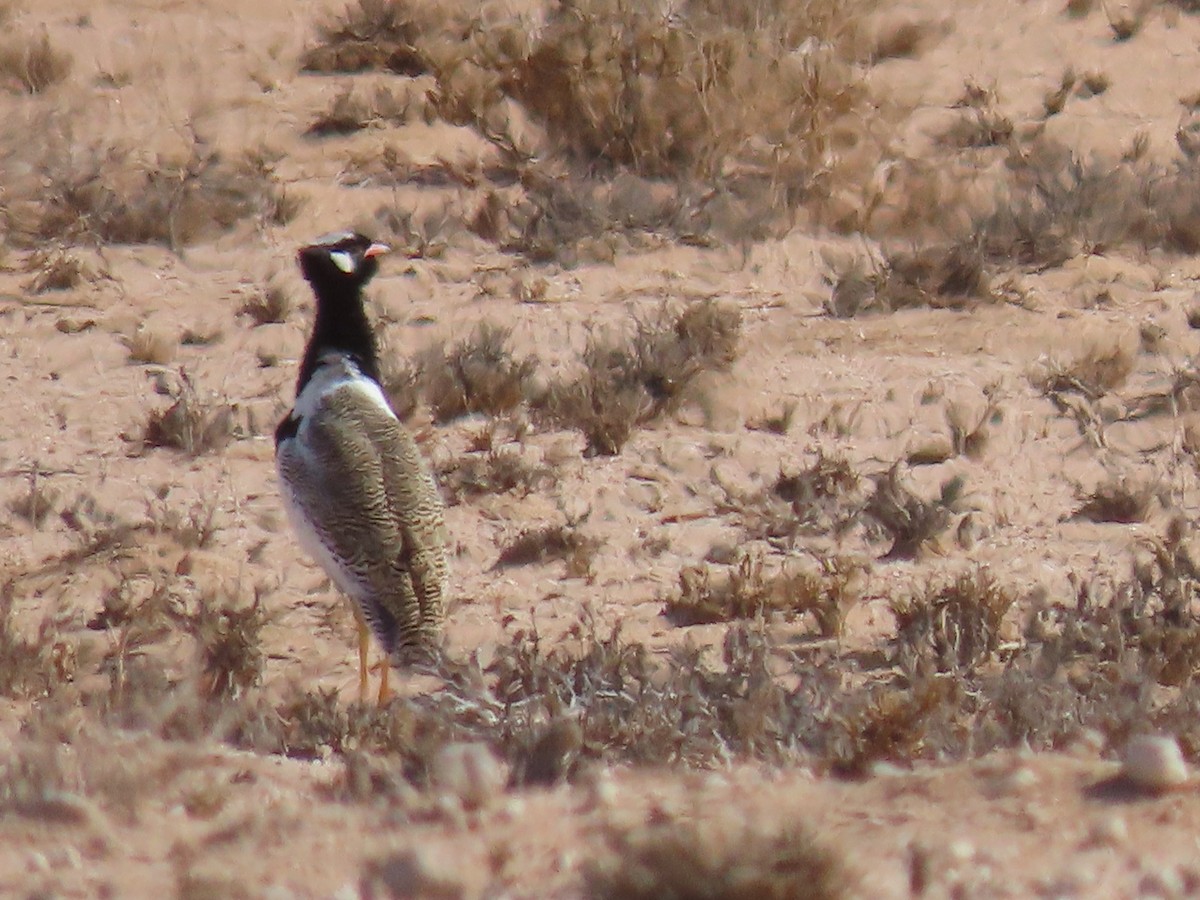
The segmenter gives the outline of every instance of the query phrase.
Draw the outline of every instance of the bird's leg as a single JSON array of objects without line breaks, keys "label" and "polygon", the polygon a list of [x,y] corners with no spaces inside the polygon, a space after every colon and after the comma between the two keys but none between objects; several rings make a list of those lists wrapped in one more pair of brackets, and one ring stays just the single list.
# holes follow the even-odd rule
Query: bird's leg
[{"label": "bird's leg", "polygon": [[386,658],[380,662],[381,674],[380,688],[378,696],[378,705],[383,706],[390,698],[391,694],[389,686],[390,661]]},{"label": "bird's leg", "polygon": [[369,692],[369,673],[368,660],[370,641],[370,632],[368,626],[361,616],[357,616],[358,627],[360,672],[359,689],[359,702],[365,705]]}]

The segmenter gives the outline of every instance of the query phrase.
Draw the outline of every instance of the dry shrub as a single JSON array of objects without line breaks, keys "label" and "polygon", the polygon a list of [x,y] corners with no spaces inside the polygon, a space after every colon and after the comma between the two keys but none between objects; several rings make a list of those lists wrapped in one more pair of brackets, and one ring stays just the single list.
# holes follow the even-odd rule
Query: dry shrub
[{"label": "dry shrub", "polygon": [[[693,3],[677,12],[686,26],[641,5],[617,0],[588,0],[555,10],[527,47],[502,35],[488,36],[493,46],[483,48],[493,66],[500,63],[504,92],[517,99],[576,159],[628,166],[643,175],[717,177],[730,163],[769,163],[773,174],[802,182],[815,172],[839,138],[853,141],[862,125],[848,130],[844,123],[861,110],[866,93],[855,72],[846,64],[842,25],[858,10],[826,3],[803,3],[800,9],[746,4],[708,8]],[[809,37],[830,41],[803,55],[792,52]],[[820,8],[822,15],[810,17],[806,13]],[[505,58],[505,49],[519,53]]]},{"label": "dry shrub", "polygon": [[50,241],[74,243],[162,244],[174,250],[227,230],[247,218],[276,224],[288,221],[298,212],[299,199],[283,190],[274,174],[274,159],[264,151],[250,151],[228,159],[194,135],[178,153],[161,155],[150,165],[145,153],[116,144],[75,138],[69,119],[53,115],[32,124],[46,137],[35,157],[27,146],[13,143],[0,149],[0,159],[25,174],[11,186],[10,201],[3,213],[11,242],[36,248]]},{"label": "dry shrub", "polygon": [[1012,592],[1000,586],[986,569],[980,568],[959,574],[949,581],[934,581],[908,596],[892,599],[890,605],[896,623],[895,654],[901,671],[919,676],[935,673],[956,673],[977,668],[993,658],[1001,642],[1001,625],[1017,598]]},{"label": "dry shrub", "polygon": [[222,448],[235,439],[243,435],[243,428],[239,425],[234,407],[226,402],[207,401],[201,398],[189,376],[181,371],[177,386],[165,388],[167,395],[172,402],[166,409],[151,412],[148,416],[141,439],[145,447],[164,447],[179,450],[193,457]]},{"label": "dry shrub", "polygon": [[8,506],[15,515],[29,523],[36,529],[40,530],[50,513],[54,511],[60,499],[60,492],[54,488],[45,484],[39,467],[35,464],[29,468],[28,479],[28,490],[10,500]]},{"label": "dry shrub", "polygon": [[16,584],[10,577],[0,587],[0,695],[8,698],[44,696],[58,684],[74,676],[73,663],[75,654],[72,648],[60,635],[64,621],[50,615],[44,616],[32,636],[27,636],[17,621],[15,606],[16,600]]},{"label": "dry shrub", "polygon": [[350,134],[378,124],[404,124],[420,112],[421,108],[414,94],[390,90],[382,86],[376,86],[370,94],[350,86],[334,95],[327,110],[318,114],[305,133],[315,137]]},{"label": "dry shrub", "polygon": [[976,299],[993,299],[982,244],[977,238],[971,238],[963,242],[931,245],[917,249],[887,251],[882,261],[854,259],[832,276],[832,292],[825,304],[826,311],[836,318],[847,318],[866,313],[887,312],[912,308],[934,308],[963,309]]},{"label": "dry shrub", "polygon": [[493,449],[482,452],[469,453],[456,458],[438,469],[437,480],[443,494],[449,504],[456,505],[478,496],[487,494],[516,493],[525,497],[543,483],[553,482],[554,476],[550,468],[530,462],[518,449]]},{"label": "dry shrub", "polygon": [[33,294],[40,294],[52,291],[68,290],[78,286],[82,283],[97,280],[98,274],[80,255],[60,246],[52,245],[34,250],[26,261],[26,270],[32,274],[32,278],[24,285],[25,290]]},{"label": "dry shrub", "polygon": [[1050,361],[1039,371],[1035,371],[1031,377],[1033,385],[1047,395],[1077,393],[1090,400],[1096,400],[1123,385],[1134,370],[1136,363],[1137,343],[1120,335],[1092,339],[1077,356],[1068,362]]},{"label": "dry shrub", "polygon": [[[616,170],[688,184],[690,195],[718,201],[695,217],[694,230],[703,232],[705,218],[728,219],[723,206],[749,207],[733,216],[747,226],[757,220],[786,220],[788,211],[811,199],[819,206],[840,191],[857,191],[882,144],[870,133],[874,117],[857,61],[871,57],[860,26],[875,4],[870,0],[842,3],[814,0],[788,5],[688,3],[668,14],[625,0],[592,0],[552,7],[544,21],[514,17],[499,21],[465,6],[360,0],[335,21],[321,25],[318,44],[305,54],[304,67],[316,71],[356,71],[370,67],[412,74],[428,70],[436,79],[427,114],[475,127],[512,161],[544,156],[547,141],[559,149],[558,156],[579,169]],[[498,233],[504,243],[527,246],[529,255],[556,258],[552,232],[596,229],[585,220],[571,223],[531,166],[523,168],[531,211]],[[335,117],[339,127],[356,127],[364,118],[354,111]],[[577,191],[585,209],[600,202],[600,189]],[[480,222],[479,232],[496,234],[495,223]]]},{"label": "dry shrub", "polygon": [[810,830],[793,824],[774,832],[745,824],[733,827],[712,822],[669,820],[642,825],[626,830],[610,830],[606,837],[608,851],[585,869],[585,895],[596,900],[627,898],[631,900],[655,900],[659,898],[723,898],[727,900],[755,900],[759,898],[805,897],[809,900],[833,900],[854,895],[854,881],[844,860],[818,842]]},{"label": "dry shrub", "polygon": [[529,528],[521,532],[501,549],[495,568],[535,564],[543,565],[556,560],[565,560],[567,578],[592,578],[594,558],[600,546],[598,539],[583,534],[579,527],[580,522],[568,522],[563,524],[558,524]]},{"label": "dry shrub", "polygon": [[64,80],[70,73],[74,60],[69,54],[57,49],[51,44],[48,33],[43,31],[39,38],[26,34],[9,35],[0,44],[0,85],[17,92],[37,94]]},{"label": "dry shrub", "polygon": [[414,77],[427,71],[428,63],[421,47],[422,39],[430,35],[449,31],[454,21],[454,12],[447,4],[412,2],[408,0],[357,0],[348,4],[339,16],[335,16],[318,26],[318,41],[302,53],[301,66],[304,71],[321,73],[383,70]]},{"label": "dry shrub", "polygon": [[1013,135],[1013,121],[999,109],[999,99],[994,89],[981,86],[973,82],[967,82],[963,95],[956,105],[961,111],[958,118],[941,136],[941,140],[950,147],[958,149],[990,147],[1007,143]]},{"label": "dry shrub", "polygon": [[617,455],[636,427],[679,410],[704,372],[726,370],[736,357],[741,327],[741,309],[706,300],[674,314],[664,307],[657,316],[637,319],[633,335],[623,340],[611,335],[591,335],[583,356],[584,372],[577,378],[552,384],[545,400],[545,410],[553,422],[580,429],[586,439],[588,455]]},{"label": "dry shrub", "polygon": [[913,559],[926,543],[936,538],[948,528],[959,505],[963,488],[962,477],[951,478],[942,485],[938,496],[928,500],[918,496],[901,481],[901,465],[897,463],[875,479],[875,489],[863,508],[864,515],[879,525],[893,541],[884,559]]},{"label": "dry shrub", "polygon": [[880,760],[895,762],[919,758],[927,754],[933,745],[946,738],[947,723],[964,714],[962,689],[946,679],[922,679],[910,688],[872,685],[861,697],[851,700],[849,709],[840,712],[829,736],[829,762],[834,772],[849,777],[862,777],[869,773],[870,764]]},{"label": "dry shrub", "polygon": [[863,480],[844,457],[827,455],[819,449],[812,463],[793,474],[780,473],[768,491],[744,495],[724,484],[719,485],[725,493],[720,510],[736,513],[750,537],[764,539],[789,546],[797,535],[843,535],[858,522],[866,499],[862,486]]},{"label": "dry shrub", "polygon": [[516,359],[510,346],[511,329],[484,322],[478,325],[473,333],[449,348],[433,349],[423,356],[420,366],[425,396],[438,422],[446,422],[471,413],[499,414],[511,411],[525,399],[528,382],[536,370],[537,361],[531,357]]},{"label": "dry shrub", "polygon": [[177,624],[195,643],[199,659],[201,688],[205,697],[222,700],[235,699],[260,682],[267,658],[262,647],[261,632],[270,620],[257,591],[253,602],[248,603],[212,592],[207,592],[198,597],[192,609],[177,611],[174,617]]},{"label": "dry shrub", "polygon": [[664,615],[675,625],[708,624],[780,614],[791,617],[808,613],[812,615],[818,631],[824,637],[840,637],[846,614],[860,596],[862,566],[845,557],[821,558],[815,570],[786,565],[768,574],[762,556],[745,553],[735,565],[718,570],[710,566],[689,566],[679,572],[680,593],[664,602]]},{"label": "dry shrub", "polygon": [[1126,477],[1114,474],[1101,483],[1092,491],[1081,498],[1083,502],[1072,517],[1091,521],[1130,524],[1146,521],[1154,501],[1161,491],[1160,485],[1140,477]]}]

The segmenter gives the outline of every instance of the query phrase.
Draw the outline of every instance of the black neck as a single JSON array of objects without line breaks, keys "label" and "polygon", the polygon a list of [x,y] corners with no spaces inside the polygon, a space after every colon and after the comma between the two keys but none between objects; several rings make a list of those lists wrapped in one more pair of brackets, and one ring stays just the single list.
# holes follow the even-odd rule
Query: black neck
[{"label": "black neck", "polygon": [[[373,335],[364,308],[359,287],[353,288],[354,297],[345,297],[346,285],[341,285],[331,288],[315,285],[316,309],[314,328],[306,348],[297,383],[298,395],[315,372],[321,354],[331,351],[345,354],[353,358],[364,375],[379,381],[378,359]],[[330,296],[336,293],[342,296]]]}]

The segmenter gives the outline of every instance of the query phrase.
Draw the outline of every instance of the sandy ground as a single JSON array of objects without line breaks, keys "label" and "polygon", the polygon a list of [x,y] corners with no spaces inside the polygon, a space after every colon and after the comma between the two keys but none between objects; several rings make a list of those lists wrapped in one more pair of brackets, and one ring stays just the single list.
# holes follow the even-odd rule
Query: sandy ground
[{"label": "sandy ground", "polygon": [[[750,494],[826,450],[871,473],[947,437],[946,407],[1003,410],[983,456],[912,468],[909,483],[926,496],[952,476],[966,476],[975,538],[945,541],[915,561],[871,561],[842,643],[867,650],[881,646],[892,625],[888,600],[934,573],[979,563],[1030,603],[1073,597],[1076,582],[1123,578],[1139,540],[1198,500],[1183,415],[1110,424],[1101,450],[1030,385],[1030,374],[1102,342],[1135,348],[1127,395],[1163,389],[1200,344],[1187,319],[1200,275],[1195,259],[1156,252],[1079,256],[1044,272],[1010,271],[1023,302],[840,319],[824,315],[830,259],[859,250],[863,242],[804,229],[744,247],[697,249],[668,242],[601,264],[535,266],[481,245],[452,243],[439,258],[388,259],[369,293],[393,355],[407,356],[462,336],[479,320],[511,326],[514,347],[553,373],[580,353],[591,327],[625,323],[666,301],[713,297],[743,310],[740,359],[709,382],[706,403],[636,432],[619,456],[585,458],[578,433],[536,428],[519,450],[554,473],[527,495],[484,494],[449,508],[455,572],[445,639],[453,652],[486,658],[518,628],[561,640],[582,617],[666,656],[685,641],[718,652],[727,625],[674,626],[661,614],[682,570],[744,542],[742,523],[721,506],[728,485]],[[341,89],[395,77],[300,75],[296,61],[331,2],[90,3],[30,0],[4,26],[15,34],[46,34],[75,60],[67,80],[39,95],[0,94],[6,140],[38,140],[37,115],[57,109],[80,135],[118,137],[148,161],[175,153],[190,129],[222,152],[270,146],[277,178],[305,202],[289,224],[245,223],[174,253],[160,246],[109,246],[84,254],[97,276],[68,291],[30,294],[26,248],[0,255],[0,500],[0,563],[27,632],[51,619],[77,655],[83,694],[113,636],[85,628],[117,585],[169,583],[260,596],[269,613],[261,691],[273,698],[298,685],[356,695],[352,620],[285,526],[273,473],[271,428],[289,404],[312,305],[291,261],[298,245],[326,231],[363,222],[410,195],[385,186],[345,186],[346,161],[396,146],[421,161],[479,154],[479,140],[449,126],[409,123],[316,140],[303,131]],[[615,827],[667,817],[737,828],[803,825],[846,861],[854,897],[1176,897],[1200,893],[1200,799],[1189,789],[1157,797],[1110,789],[1115,749],[1087,732],[1054,755],[1008,750],[970,761],[882,764],[862,782],[737,760],[711,770],[598,766],[557,787],[489,790],[479,806],[427,795],[345,801],[339,759],[300,760],[88,726],[57,749],[87,789],[0,804],[0,892],[14,896],[354,897],[359,896],[580,896],[584,871]],[[1071,19],[1057,2],[923,3],[898,9],[936,33],[919,55],[876,65],[868,80],[906,110],[894,140],[909,154],[927,153],[967,80],[993,87],[1013,121],[1031,121],[1067,66],[1109,76],[1104,94],[1070,103],[1044,127],[1071,147],[1116,158],[1139,131],[1156,159],[1174,160],[1181,98],[1200,89],[1195,63],[1200,20],[1161,4],[1134,38],[1116,43],[1102,11]],[[241,438],[199,457],[140,446],[147,417],[185,373],[204,401],[230,404]],[[562,562],[495,569],[499,549],[526,528],[576,520],[597,545],[588,578],[566,578]],[[1081,498],[1113,470],[1166,485],[1144,521],[1128,525],[1073,520]],[[74,560],[79,538],[56,514],[81,503],[124,520],[160,522],[123,551]],[[29,724],[48,701],[36,695],[7,700],[0,710],[0,759],[10,782],[29,759]],[[423,447],[437,466],[452,463],[486,424],[481,417],[436,426],[418,414]],[[272,276],[295,301],[286,322],[256,326],[239,309]],[[41,528],[6,511],[29,492],[32,468],[56,507]],[[212,537],[202,549],[181,549],[161,523],[211,515]],[[815,536],[797,552],[879,555],[885,548]],[[132,362],[129,346],[148,332],[167,347],[159,362]],[[791,405],[795,413],[784,435],[749,427]],[[807,626],[783,621],[771,625],[782,638]]]}]

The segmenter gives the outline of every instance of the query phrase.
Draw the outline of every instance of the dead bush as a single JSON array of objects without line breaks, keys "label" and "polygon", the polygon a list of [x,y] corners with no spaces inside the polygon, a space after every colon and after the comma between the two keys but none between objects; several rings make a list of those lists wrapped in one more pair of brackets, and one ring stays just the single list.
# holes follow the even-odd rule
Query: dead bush
[{"label": "dead bush", "polygon": [[136,364],[166,365],[173,360],[178,349],[178,340],[166,331],[140,323],[132,333],[121,339],[128,349],[130,362]]},{"label": "dead bush", "polygon": [[307,129],[306,134],[316,137],[351,134],[375,125],[390,124],[404,124],[420,111],[420,107],[413,94],[389,90],[382,86],[377,86],[369,93],[350,86],[334,95],[327,110],[317,115]]},{"label": "dead bush", "polygon": [[955,105],[960,111],[958,118],[941,136],[942,141],[951,147],[959,149],[990,147],[1007,143],[1013,134],[1013,121],[999,109],[999,99],[994,89],[981,86],[974,82],[967,82],[963,96]]},{"label": "dead bush", "polygon": [[56,685],[73,677],[75,654],[71,646],[60,634],[62,622],[49,615],[44,616],[33,635],[26,635],[17,620],[16,609],[16,583],[10,577],[0,587],[0,695],[10,698],[43,696],[51,692]]},{"label": "dead bush", "polygon": [[0,44],[0,84],[12,91],[37,94],[66,79],[73,66],[73,56],[56,48],[51,44],[48,33],[43,31],[39,38],[26,34],[8,35]]},{"label": "dead bush", "polygon": [[700,374],[727,369],[736,357],[741,325],[740,309],[708,300],[674,314],[664,307],[657,316],[637,319],[632,337],[623,340],[615,336],[591,334],[583,355],[584,372],[576,378],[552,383],[544,402],[544,409],[553,422],[580,430],[586,438],[588,455],[617,455],[636,427],[678,410],[688,398]]},{"label": "dead bush", "polygon": [[425,396],[438,422],[446,422],[471,413],[499,414],[511,411],[524,401],[529,380],[536,370],[536,359],[529,357],[517,359],[510,347],[511,329],[486,323],[479,324],[473,333],[450,348],[434,348],[421,357],[420,370]]}]

